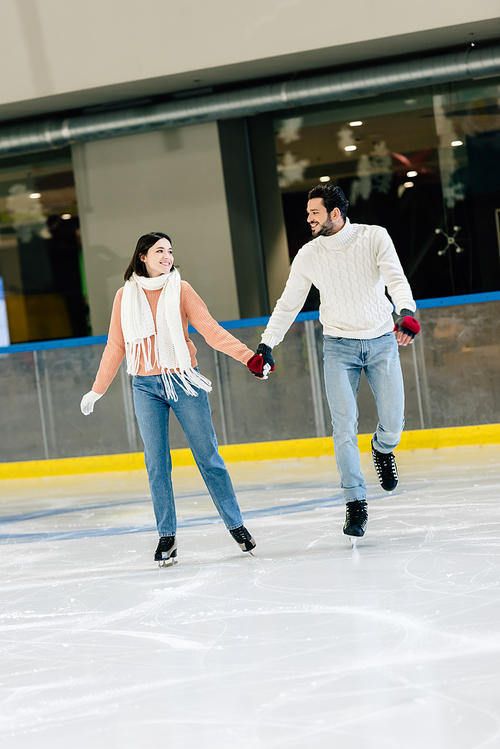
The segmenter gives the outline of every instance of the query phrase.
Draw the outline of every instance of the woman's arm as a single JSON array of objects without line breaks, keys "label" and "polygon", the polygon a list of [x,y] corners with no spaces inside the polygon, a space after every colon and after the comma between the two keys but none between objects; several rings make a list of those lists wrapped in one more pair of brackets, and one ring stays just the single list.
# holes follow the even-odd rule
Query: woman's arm
[{"label": "woman's arm", "polygon": [[125,355],[125,346],[121,323],[121,302],[124,288],[120,288],[116,294],[114,300],[107,343],[102,356],[98,372],[94,383],[92,387],[92,391],[101,395],[105,393],[115,376]]},{"label": "woman's arm", "polygon": [[204,338],[208,345],[217,350],[222,352],[247,365],[254,352],[223,328],[219,324],[210,314],[206,305],[189,283],[182,281],[181,286],[181,309],[196,329]]}]

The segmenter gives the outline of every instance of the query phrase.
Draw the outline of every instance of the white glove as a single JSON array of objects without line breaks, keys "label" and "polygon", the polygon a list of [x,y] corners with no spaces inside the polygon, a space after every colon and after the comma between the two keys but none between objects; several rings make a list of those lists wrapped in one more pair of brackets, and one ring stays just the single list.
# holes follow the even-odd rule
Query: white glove
[{"label": "white glove", "polygon": [[80,405],[81,410],[84,415],[88,415],[93,412],[94,408],[94,404],[103,396],[98,394],[91,390],[91,391],[85,394],[82,399]]}]

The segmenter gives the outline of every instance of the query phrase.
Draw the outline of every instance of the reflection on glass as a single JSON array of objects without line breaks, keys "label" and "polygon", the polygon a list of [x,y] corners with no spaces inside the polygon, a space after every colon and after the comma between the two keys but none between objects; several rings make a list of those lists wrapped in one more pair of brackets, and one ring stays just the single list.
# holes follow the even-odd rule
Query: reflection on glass
[{"label": "reflection on glass", "polygon": [[65,149],[54,153],[0,160],[0,274],[3,278],[10,339],[11,343],[73,337],[82,337],[90,334],[84,279],[77,205],[70,151]]},{"label": "reflection on glass", "polygon": [[305,211],[308,190],[319,182],[328,180],[341,186],[350,201],[349,216],[353,222],[378,224],[387,228],[393,239],[416,298],[428,298],[500,290],[500,235],[497,226],[500,203],[500,170],[495,167],[500,157],[500,85],[493,79],[486,85],[482,82],[421,90],[412,96],[407,93],[375,97],[354,102],[306,108],[288,118],[275,120],[275,144],[290,255],[291,260],[303,244],[311,239]]}]

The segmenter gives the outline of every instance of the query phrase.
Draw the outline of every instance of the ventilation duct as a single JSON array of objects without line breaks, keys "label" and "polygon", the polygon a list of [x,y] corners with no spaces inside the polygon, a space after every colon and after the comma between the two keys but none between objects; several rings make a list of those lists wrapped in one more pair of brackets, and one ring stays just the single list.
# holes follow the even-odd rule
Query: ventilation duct
[{"label": "ventilation duct", "polygon": [[38,121],[0,128],[0,157],[60,148],[75,143],[123,136],[165,128],[239,117],[300,106],[351,99],[412,88],[463,80],[491,77],[500,74],[500,45],[485,47],[469,47],[466,51],[456,52],[344,72],[337,72],[280,83],[272,83],[251,88],[147,106],[55,120]]}]

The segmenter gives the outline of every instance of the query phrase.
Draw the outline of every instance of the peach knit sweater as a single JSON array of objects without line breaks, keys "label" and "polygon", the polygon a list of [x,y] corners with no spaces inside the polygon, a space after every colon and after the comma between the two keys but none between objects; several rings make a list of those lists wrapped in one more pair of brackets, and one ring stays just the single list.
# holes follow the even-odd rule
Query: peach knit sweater
[{"label": "peach knit sweater", "polygon": [[[181,280],[180,310],[185,339],[191,356],[191,362],[193,367],[197,365],[196,354],[197,350],[188,336],[188,319],[211,347],[228,355],[245,364],[249,361],[254,352],[224,329],[212,318],[204,302],[187,282]],[[92,390],[98,394],[104,394],[114,378],[125,355],[125,346],[121,323],[121,306],[123,291],[123,286],[116,294],[113,306],[107,344],[104,350],[99,369]],[[162,289],[156,290],[144,290],[152,311],[153,317],[156,325],[156,315],[158,302]],[[138,375],[144,376],[161,374],[160,368],[155,366],[152,370],[146,372],[144,368],[144,362],[141,355]]]}]

